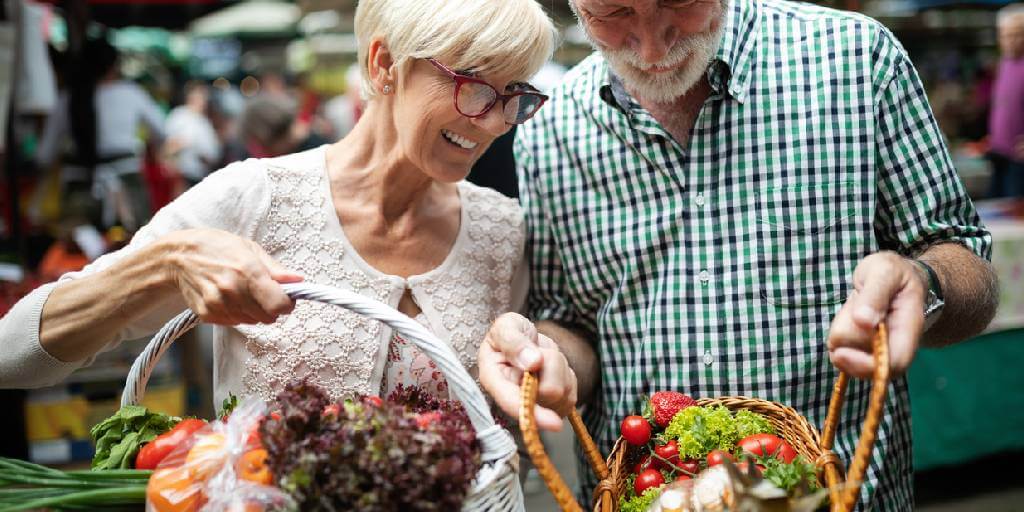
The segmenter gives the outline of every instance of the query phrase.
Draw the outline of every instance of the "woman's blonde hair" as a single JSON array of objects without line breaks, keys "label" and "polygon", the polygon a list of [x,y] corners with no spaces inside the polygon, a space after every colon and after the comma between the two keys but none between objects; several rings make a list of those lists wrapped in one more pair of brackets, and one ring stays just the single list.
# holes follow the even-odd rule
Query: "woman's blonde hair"
[{"label": "woman's blonde hair", "polygon": [[360,0],[356,9],[354,27],[358,43],[358,62],[362,76],[363,96],[369,99],[377,94],[368,72],[368,48],[373,38],[380,37],[385,43],[399,69],[406,62],[412,59],[433,57],[454,69],[511,77],[522,82],[532,77],[552,55],[556,42],[557,33],[551,20],[535,0]]}]

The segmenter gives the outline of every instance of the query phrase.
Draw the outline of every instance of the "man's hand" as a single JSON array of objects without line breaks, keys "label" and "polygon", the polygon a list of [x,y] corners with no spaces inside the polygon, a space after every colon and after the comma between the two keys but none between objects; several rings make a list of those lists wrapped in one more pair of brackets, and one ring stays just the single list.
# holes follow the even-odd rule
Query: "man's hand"
[{"label": "man's hand", "polygon": [[481,384],[504,412],[513,418],[518,418],[521,405],[520,384],[524,370],[534,372],[538,378],[538,394],[535,415],[539,429],[556,431],[562,428],[562,418],[570,413],[577,401],[577,377],[556,343],[548,337],[538,333],[534,325],[523,316],[513,313],[506,313],[495,320],[480,347],[478,355],[478,367]]},{"label": "man's hand", "polygon": [[890,364],[891,370],[897,374],[904,372],[913,360],[923,331],[924,319],[924,304],[927,288],[926,279],[912,261],[892,252],[880,252],[868,256],[859,263],[854,273],[854,291],[833,320],[828,339],[831,360],[841,370],[855,377],[866,378],[871,377],[874,366],[871,341],[878,324],[884,321],[888,328]]}]

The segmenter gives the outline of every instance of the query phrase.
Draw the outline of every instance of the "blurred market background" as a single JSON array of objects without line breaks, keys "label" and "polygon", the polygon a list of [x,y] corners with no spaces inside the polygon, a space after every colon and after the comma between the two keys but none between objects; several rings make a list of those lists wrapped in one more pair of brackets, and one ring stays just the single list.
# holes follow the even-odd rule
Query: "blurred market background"
[{"label": "blurred market background", "polygon": [[[0,0],[0,314],[33,288],[124,244],[149,215],[213,170],[240,158],[281,154],[339,139],[349,130],[361,112],[355,71],[354,0],[246,1],[196,0],[78,0],[47,2]],[[993,177],[998,160],[989,157],[988,130],[995,74],[1000,63],[996,18],[1003,1],[891,0],[846,0],[820,3],[867,14],[885,23],[907,48],[925,84],[934,110],[948,141],[957,170],[995,238],[993,262],[1001,278],[1001,309],[987,333],[952,348],[921,351],[910,371],[917,497],[921,510],[1024,510],[1024,484],[1019,465],[1024,447],[1024,203]],[[0,391],[0,410],[7,411],[0,425],[0,454],[56,465],[82,465],[92,458],[88,428],[114,411],[129,367],[142,343],[126,343],[57,387],[26,391]],[[68,139],[81,128],[68,97],[110,89],[105,108],[137,111],[138,125],[106,128],[129,140],[97,140],[98,147],[122,145],[127,151],[99,156],[99,163],[138,177],[133,184],[86,190],[75,179],[75,162],[64,154]],[[175,345],[151,380],[146,404],[165,413],[213,417],[209,333],[203,330]],[[591,52],[564,0],[542,0],[563,31],[563,45],[533,82],[544,89],[554,86],[563,72]],[[498,140],[469,179],[514,196],[516,189],[509,135]],[[570,480],[575,477],[570,434],[562,433],[546,439],[557,463]],[[525,481],[530,511],[555,509],[540,481],[530,475]]]}]

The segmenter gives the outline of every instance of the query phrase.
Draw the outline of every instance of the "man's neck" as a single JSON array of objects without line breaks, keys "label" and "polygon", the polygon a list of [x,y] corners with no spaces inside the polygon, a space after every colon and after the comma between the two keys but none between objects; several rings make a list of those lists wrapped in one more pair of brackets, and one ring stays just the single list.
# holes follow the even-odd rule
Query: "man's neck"
[{"label": "man's neck", "polygon": [[702,79],[689,91],[675,100],[665,103],[658,103],[646,101],[641,98],[637,99],[638,103],[650,113],[681,146],[687,146],[694,126],[703,104],[710,95],[712,90],[706,79]]}]

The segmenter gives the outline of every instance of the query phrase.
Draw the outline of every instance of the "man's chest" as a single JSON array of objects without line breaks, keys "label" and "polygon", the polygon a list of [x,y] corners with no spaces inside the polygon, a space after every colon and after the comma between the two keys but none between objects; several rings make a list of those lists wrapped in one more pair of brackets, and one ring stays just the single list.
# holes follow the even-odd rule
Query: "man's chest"
[{"label": "man's chest", "polygon": [[782,105],[765,101],[756,93],[742,106],[715,99],[706,103],[693,125],[692,137],[685,151],[654,123],[601,123],[577,126],[563,162],[572,172],[559,172],[543,188],[551,213],[551,222],[577,304],[596,316],[629,318],[646,313],[648,322],[686,310],[675,327],[702,328],[723,321],[721,311],[744,311],[742,325],[755,325],[759,317],[784,309],[798,316],[801,309],[830,310],[850,293],[850,277],[857,261],[877,247],[872,227],[875,217],[875,153],[868,120],[855,106],[838,113],[835,101],[794,102],[781,94]]}]

